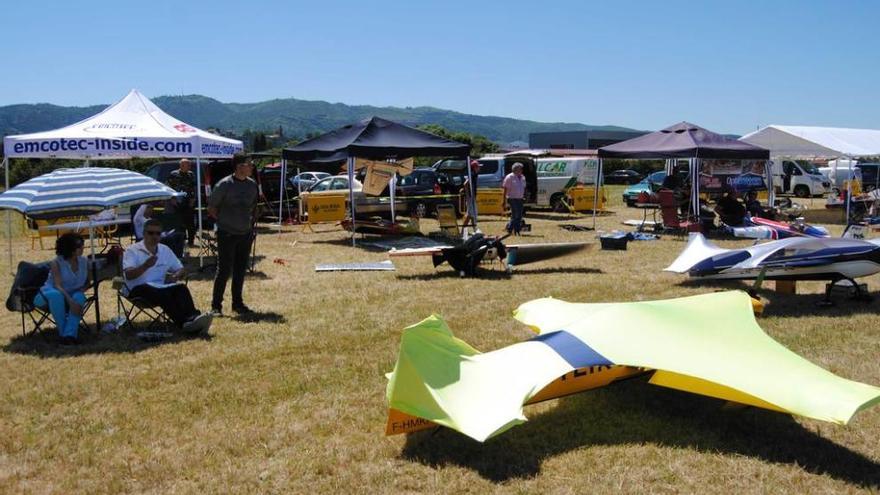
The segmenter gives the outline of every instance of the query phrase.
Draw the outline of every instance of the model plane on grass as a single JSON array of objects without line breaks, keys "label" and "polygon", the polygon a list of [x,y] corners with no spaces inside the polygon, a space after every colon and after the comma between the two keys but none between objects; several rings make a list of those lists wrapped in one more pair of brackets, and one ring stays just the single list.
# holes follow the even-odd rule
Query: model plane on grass
[{"label": "model plane on grass", "polygon": [[456,245],[394,250],[389,251],[389,256],[393,257],[414,256],[431,256],[435,267],[447,261],[462,276],[472,276],[476,274],[479,266],[483,261],[504,260],[509,271],[516,266],[559,257],[575,253],[589,248],[592,244],[583,242],[505,245],[503,242],[507,237],[486,236],[481,233],[475,233]]},{"label": "model plane on grass", "polygon": [[880,272],[880,239],[866,241],[857,239],[796,237],[763,243],[739,249],[724,249],[710,242],[698,233],[692,233],[685,249],[665,271],[689,274],[693,278],[714,279],[729,279],[806,280],[838,282],[844,280],[851,282],[857,297],[866,297],[854,280]]},{"label": "model plane on grass", "polygon": [[434,315],[403,331],[396,368],[388,375],[387,396],[389,411],[386,434],[406,433],[443,425],[481,442],[525,421],[522,406],[610,384],[622,379],[649,374],[649,383],[743,404],[845,425],[856,412],[880,402],[880,388],[839,377],[803,359],[769,337],[756,323],[750,297],[742,291],[729,291],[669,300],[626,303],[575,304],[549,298],[529,301],[517,309],[514,317],[538,333],[538,337],[483,354],[454,336],[442,318]]},{"label": "model plane on grass", "polygon": [[783,222],[771,220],[759,217],[748,216],[745,221],[743,227],[730,227],[735,237],[759,239],[783,239],[791,237],[830,237],[830,233],[824,227],[811,225],[798,220],[791,222]]}]

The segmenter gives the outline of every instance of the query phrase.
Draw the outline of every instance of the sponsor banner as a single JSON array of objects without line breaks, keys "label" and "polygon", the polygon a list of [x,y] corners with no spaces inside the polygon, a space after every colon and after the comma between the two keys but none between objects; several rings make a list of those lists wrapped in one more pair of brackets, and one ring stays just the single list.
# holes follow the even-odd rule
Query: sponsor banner
[{"label": "sponsor banner", "polygon": [[497,188],[478,188],[476,198],[478,214],[500,215],[504,215],[504,198],[503,189]]},{"label": "sponsor banner", "polygon": [[709,192],[720,192],[725,186],[729,186],[740,192],[751,190],[760,190],[767,189],[766,178],[766,160],[730,160],[708,159],[703,161],[702,170],[700,177],[700,189]]},{"label": "sponsor banner", "polygon": [[343,220],[346,216],[346,208],[347,194],[333,194],[331,195],[310,195],[307,199],[308,223],[313,224],[324,222],[337,222]]},{"label": "sponsor banner", "polygon": [[88,138],[62,138],[23,140],[5,140],[4,151],[8,157],[59,158],[93,158],[134,157],[138,156],[153,157],[227,157],[243,149],[240,145],[216,141],[201,142],[197,139],[184,138],[102,137],[90,137]]}]

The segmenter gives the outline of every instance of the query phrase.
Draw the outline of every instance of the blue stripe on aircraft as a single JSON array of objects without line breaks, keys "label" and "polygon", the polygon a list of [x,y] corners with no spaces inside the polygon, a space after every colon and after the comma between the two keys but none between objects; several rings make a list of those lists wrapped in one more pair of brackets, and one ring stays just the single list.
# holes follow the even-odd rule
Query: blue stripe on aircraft
[{"label": "blue stripe on aircraft", "polygon": [[530,340],[541,342],[547,345],[560,355],[564,359],[574,368],[582,368],[591,366],[610,365],[614,364],[585,343],[570,333],[564,330],[539,335]]}]

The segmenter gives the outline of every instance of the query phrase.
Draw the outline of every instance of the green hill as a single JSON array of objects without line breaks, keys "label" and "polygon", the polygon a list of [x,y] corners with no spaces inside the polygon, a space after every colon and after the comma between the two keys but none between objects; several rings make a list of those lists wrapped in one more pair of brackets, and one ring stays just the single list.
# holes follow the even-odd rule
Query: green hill
[{"label": "green hill", "polygon": [[[410,125],[437,124],[453,131],[462,131],[483,135],[497,142],[528,141],[529,132],[579,130],[629,130],[625,127],[588,125],[576,123],[547,123],[501,117],[473,115],[430,107],[380,107],[293,99],[278,99],[255,103],[223,103],[211,98],[199,95],[161,96],[152,100],[163,110],[186,122],[201,128],[215,128],[240,134],[247,129],[272,132],[281,126],[286,136],[303,137],[311,133],[320,133],[365,118],[376,115]],[[42,131],[70,124],[103,110],[106,105],[83,107],[65,107],[48,104],[19,104],[0,107],[0,134],[6,135]]]}]

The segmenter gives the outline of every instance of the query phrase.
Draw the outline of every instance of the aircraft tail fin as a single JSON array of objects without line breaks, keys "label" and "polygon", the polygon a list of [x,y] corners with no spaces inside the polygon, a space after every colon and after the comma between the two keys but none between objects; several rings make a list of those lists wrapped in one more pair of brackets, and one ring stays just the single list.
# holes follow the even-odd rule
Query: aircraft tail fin
[{"label": "aircraft tail fin", "polygon": [[677,259],[663,270],[678,273],[686,273],[694,266],[705,259],[729,251],[728,249],[721,248],[707,240],[701,233],[691,233],[687,245]]}]

